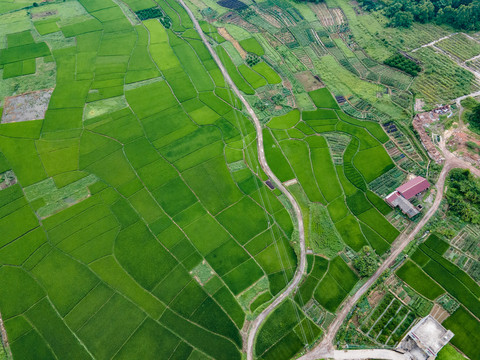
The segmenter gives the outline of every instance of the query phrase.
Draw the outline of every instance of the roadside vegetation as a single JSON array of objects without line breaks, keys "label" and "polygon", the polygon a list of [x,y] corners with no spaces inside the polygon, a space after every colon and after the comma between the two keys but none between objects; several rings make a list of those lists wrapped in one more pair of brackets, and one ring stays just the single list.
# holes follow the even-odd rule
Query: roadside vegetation
[{"label": "roadside vegetation", "polygon": [[474,224],[480,224],[480,201],[479,197],[480,191],[480,180],[475,177],[467,170],[454,169],[450,172],[448,180],[448,189],[446,193],[446,197],[449,205],[449,210],[459,217],[464,221]]}]

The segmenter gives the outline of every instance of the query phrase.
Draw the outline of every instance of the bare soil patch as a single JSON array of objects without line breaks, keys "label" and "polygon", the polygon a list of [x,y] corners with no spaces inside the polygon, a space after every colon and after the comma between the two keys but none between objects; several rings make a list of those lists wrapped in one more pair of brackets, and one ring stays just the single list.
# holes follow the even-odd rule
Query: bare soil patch
[{"label": "bare soil patch", "polygon": [[449,317],[449,313],[438,304],[435,304],[430,313],[430,315],[436,319],[437,321],[441,323],[442,322],[447,318]]},{"label": "bare soil patch", "polygon": [[33,120],[44,119],[53,90],[54,89],[45,89],[43,90],[39,90],[5,98],[5,103],[1,123],[10,123]]},{"label": "bare soil patch", "polygon": [[233,38],[228,32],[226,28],[222,27],[221,27],[219,28],[218,29],[218,33],[228,41],[232,43],[235,48],[239,53],[243,59],[245,59],[247,55],[247,53],[241,46],[238,41]]},{"label": "bare soil patch", "polygon": [[[454,152],[456,156],[472,164],[476,165],[480,163],[480,140],[475,136],[463,131],[457,129],[450,133],[452,134],[447,139],[447,144],[448,148]],[[466,144],[476,144],[476,148],[471,147]]]},{"label": "bare soil patch", "polygon": [[316,14],[320,21],[322,25],[326,27],[335,25],[335,20],[326,5],[326,4],[322,3],[314,4],[311,3],[309,4],[314,13]]},{"label": "bare soil patch", "polygon": [[424,100],[422,99],[417,98],[416,100],[415,98],[415,102],[414,109],[416,111],[423,111],[423,108],[425,104]]},{"label": "bare soil patch", "polygon": [[57,10],[48,10],[50,11],[46,11],[37,13],[32,13],[31,16],[32,19],[41,19],[50,16],[59,14]]},{"label": "bare soil patch", "polygon": [[335,22],[338,24],[343,24],[345,21],[345,17],[341,9],[339,8],[332,8],[334,9],[329,9],[331,14],[335,18]]},{"label": "bare soil patch", "polygon": [[296,74],[295,75],[296,79],[301,83],[306,91],[312,91],[320,88],[324,86],[324,85],[320,80],[319,78],[315,76],[309,71],[304,71]]},{"label": "bare soil patch", "polygon": [[376,291],[378,290],[374,291],[369,295],[367,299],[371,307],[376,307],[376,306],[380,301],[383,297],[385,293],[381,291]]}]

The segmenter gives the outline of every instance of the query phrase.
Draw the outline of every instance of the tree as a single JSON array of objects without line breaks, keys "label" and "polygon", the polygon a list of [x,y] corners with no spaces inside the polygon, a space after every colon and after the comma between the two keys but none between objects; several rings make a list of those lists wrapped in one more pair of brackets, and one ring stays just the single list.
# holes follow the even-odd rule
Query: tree
[{"label": "tree", "polygon": [[480,0],[360,0],[362,6],[365,11],[371,11],[382,10],[386,17],[390,19],[388,26],[397,27],[408,27],[412,24],[413,20],[423,23],[434,21],[439,24],[447,24],[460,29],[472,30],[476,30],[480,29]]},{"label": "tree", "polygon": [[473,108],[471,113],[469,114],[468,119],[470,126],[476,129],[480,129],[480,103]]},{"label": "tree", "polygon": [[390,26],[395,27],[402,27],[407,28],[411,26],[414,18],[412,13],[407,12],[403,11],[399,11],[391,18],[390,22]]},{"label": "tree", "polygon": [[432,2],[428,0],[421,2],[417,7],[416,5],[414,15],[415,19],[422,23],[426,23],[433,19],[435,15],[435,8]]},{"label": "tree", "polygon": [[480,181],[472,176],[468,170],[454,169],[449,173],[449,180],[448,189],[446,194],[446,198],[449,205],[449,209],[464,221],[476,224],[480,223]]},{"label": "tree", "polygon": [[401,11],[403,6],[402,5],[400,2],[396,2],[390,6],[386,7],[384,11],[385,15],[390,18],[394,17],[395,15],[396,14]]},{"label": "tree", "polygon": [[364,246],[358,257],[353,261],[353,265],[358,272],[361,277],[369,277],[373,275],[377,268],[377,259],[376,255],[370,247]]}]

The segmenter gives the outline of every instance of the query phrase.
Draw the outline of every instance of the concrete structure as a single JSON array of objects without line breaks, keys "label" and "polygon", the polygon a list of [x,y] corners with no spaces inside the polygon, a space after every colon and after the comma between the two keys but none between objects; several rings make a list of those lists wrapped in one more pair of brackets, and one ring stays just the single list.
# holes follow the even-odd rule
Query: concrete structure
[{"label": "concrete structure", "polygon": [[393,207],[397,207],[398,206],[402,211],[405,214],[410,218],[416,215],[420,212],[415,206],[406,199],[396,192],[393,193],[386,197],[386,199],[389,204]]},{"label": "concrete structure", "polygon": [[385,199],[388,204],[394,208],[398,206],[402,211],[404,213],[410,218],[418,214],[420,211],[412,204],[408,200],[412,198],[422,192],[428,189],[430,186],[429,182],[423,177],[419,176],[398,187],[395,191],[388,195]]},{"label": "concrete structure", "polygon": [[450,340],[454,335],[450,330],[446,330],[440,323],[435,320],[432,316],[428,315],[415,325],[408,333],[398,346],[398,349],[408,352],[412,360],[431,360],[435,359],[438,353]]}]

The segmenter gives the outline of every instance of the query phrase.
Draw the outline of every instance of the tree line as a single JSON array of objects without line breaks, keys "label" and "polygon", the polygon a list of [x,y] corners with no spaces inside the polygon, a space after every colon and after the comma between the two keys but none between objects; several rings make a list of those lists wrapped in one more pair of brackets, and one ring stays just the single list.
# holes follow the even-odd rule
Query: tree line
[{"label": "tree line", "polygon": [[438,24],[447,24],[459,29],[468,30],[480,30],[480,0],[360,0],[363,9],[369,11],[373,11],[377,10],[382,11],[389,20],[389,26],[396,27],[410,27],[415,20],[422,23],[434,22]]}]

